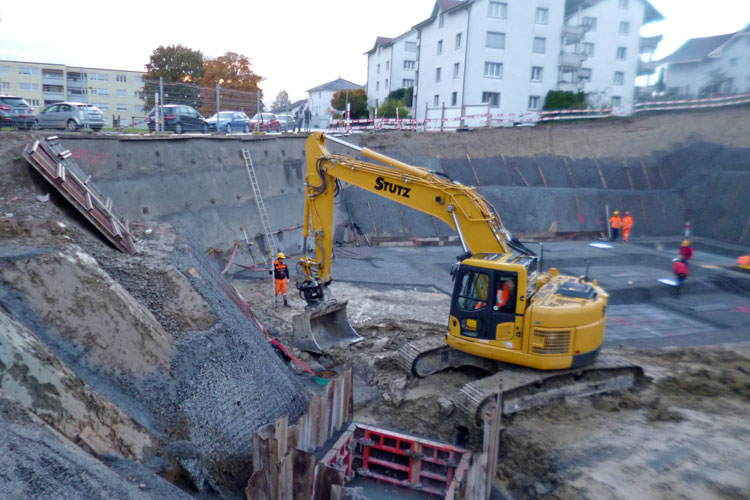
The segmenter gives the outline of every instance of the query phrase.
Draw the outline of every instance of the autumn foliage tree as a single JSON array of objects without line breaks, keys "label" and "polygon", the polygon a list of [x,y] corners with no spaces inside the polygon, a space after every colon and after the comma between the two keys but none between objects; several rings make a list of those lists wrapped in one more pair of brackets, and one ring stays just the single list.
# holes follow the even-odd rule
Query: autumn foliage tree
[{"label": "autumn foliage tree", "polygon": [[[204,75],[200,84],[207,89],[203,92],[212,93],[214,99],[204,99],[204,107],[200,110],[207,114],[211,114],[216,111],[215,100],[215,90],[217,83],[221,88],[220,99],[226,99],[233,109],[249,111],[255,109],[257,105],[256,97],[246,92],[258,92],[258,85],[263,78],[251,69],[250,59],[246,56],[232,52],[227,52],[222,56],[204,61]],[[222,109],[226,107],[221,105]]]},{"label": "autumn foliage tree", "polygon": [[154,105],[154,96],[159,90],[159,81],[161,77],[166,84],[164,100],[165,104],[174,103],[187,104],[197,108],[201,105],[200,93],[196,85],[200,82],[204,74],[204,66],[203,55],[200,51],[191,49],[182,45],[171,45],[166,47],[160,46],[154,50],[146,67],[144,78],[145,109],[150,110]]}]

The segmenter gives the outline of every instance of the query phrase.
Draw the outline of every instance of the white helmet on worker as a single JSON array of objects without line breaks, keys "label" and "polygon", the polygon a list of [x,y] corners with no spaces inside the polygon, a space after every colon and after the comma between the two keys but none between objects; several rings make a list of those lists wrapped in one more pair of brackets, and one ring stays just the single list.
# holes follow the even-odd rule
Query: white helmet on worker
[{"label": "white helmet on worker", "polygon": [[284,259],[286,258],[284,253],[283,252],[279,252],[277,255],[277,258],[280,259]]}]

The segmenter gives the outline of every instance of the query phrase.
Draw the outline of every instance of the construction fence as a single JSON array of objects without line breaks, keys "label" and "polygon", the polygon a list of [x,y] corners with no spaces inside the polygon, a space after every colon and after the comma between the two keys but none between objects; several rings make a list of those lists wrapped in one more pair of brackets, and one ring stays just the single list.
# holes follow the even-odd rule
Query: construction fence
[{"label": "construction fence", "polygon": [[501,113],[494,111],[490,105],[486,104],[452,107],[444,106],[432,108],[425,106],[425,118],[420,120],[409,118],[377,118],[354,120],[336,120],[331,123],[331,128],[341,132],[356,130],[399,130],[422,131],[449,131],[464,128],[480,128],[522,126],[530,126],[541,122],[622,117],[653,111],[670,111],[715,108],[750,104],[750,93],[700,99],[694,99],[642,102],[628,106],[624,106],[590,109],[531,111],[523,113]]},{"label": "construction fence", "polygon": [[[143,88],[142,95],[145,113],[149,113],[153,109],[157,102],[166,105],[174,104],[190,106],[197,110],[206,118],[210,117],[219,111],[242,111],[252,118],[262,106],[262,92],[248,91],[225,88],[219,85],[212,87],[201,86],[186,82],[165,82],[157,80],[143,80]],[[127,128],[147,128],[148,118],[145,114],[143,116],[129,117]],[[114,126],[119,129],[118,122],[123,123],[122,117],[114,116]]]}]

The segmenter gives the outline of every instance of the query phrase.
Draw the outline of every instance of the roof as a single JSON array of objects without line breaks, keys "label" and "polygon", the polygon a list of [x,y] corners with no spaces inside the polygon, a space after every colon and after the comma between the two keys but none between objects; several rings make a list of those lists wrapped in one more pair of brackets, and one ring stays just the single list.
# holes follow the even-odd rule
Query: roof
[{"label": "roof", "polygon": [[371,53],[376,50],[378,46],[382,46],[387,44],[394,40],[394,38],[391,38],[378,36],[374,45],[371,49],[364,53],[367,54]]},{"label": "roof", "polygon": [[437,16],[438,12],[448,12],[471,4],[475,0],[436,0],[433,10],[429,18],[413,26],[413,29],[421,27],[433,21]]},{"label": "roof", "polygon": [[280,112],[291,111],[296,108],[305,104],[307,101],[306,99],[302,99],[294,102],[286,106],[279,107],[276,111],[276,112]]},{"label": "roof", "polygon": [[659,61],[661,64],[672,63],[676,63],[695,62],[700,61],[707,57],[713,52],[721,47],[729,41],[736,33],[732,33],[706,37],[689,39],[679,48],[675,52]]},{"label": "roof", "polygon": [[[579,8],[585,9],[605,0],[566,0],[565,11],[565,16],[568,17],[576,13]],[[647,0],[641,0],[643,3],[645,8],[643,24],[647,24],[652,22],[664,20],[666,18]]]},{"label": "roof", "polygon": [[362,86],[344,79],[338,78],[338,79],[331,81],[313,88],[307,90],[307,92],[332,91],[335,91],[347,89],[361,89],[365,88]]}]

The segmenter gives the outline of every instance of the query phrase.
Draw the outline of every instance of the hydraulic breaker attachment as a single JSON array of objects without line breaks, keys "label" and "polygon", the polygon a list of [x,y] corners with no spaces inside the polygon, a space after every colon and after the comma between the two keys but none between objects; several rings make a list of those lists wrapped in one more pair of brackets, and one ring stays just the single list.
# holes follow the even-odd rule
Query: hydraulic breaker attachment
[{"label": "hydraulic breaker attachment", "polygon": [[292,318],[293,333],[296,344],[302,350],[321,354],[329,351],[336,346],[344,347],[364,340],[354,329],[348,321],[346,309],[348,301],[339,302],[334,300],[329,300],[316,308],[307,310],[303,313],[297,315]]}]

